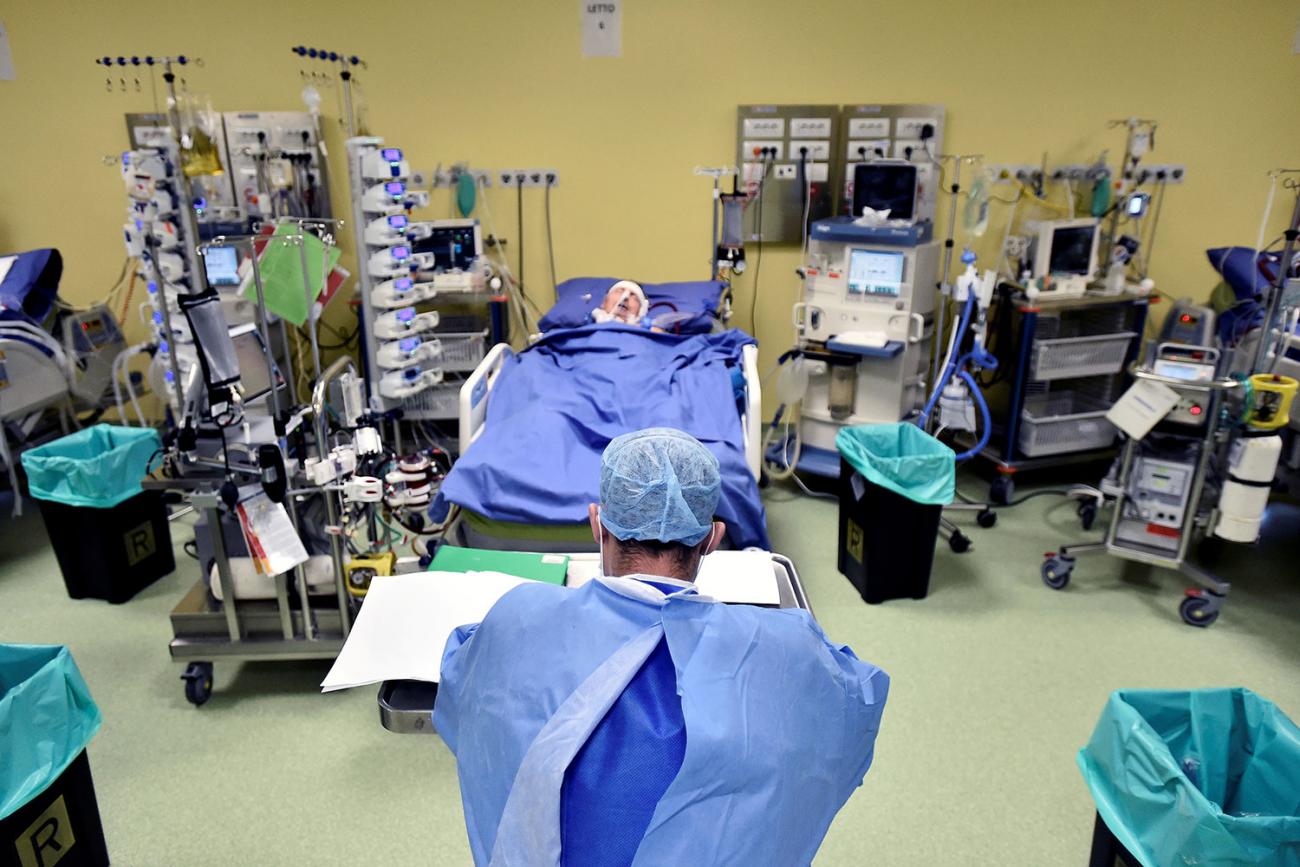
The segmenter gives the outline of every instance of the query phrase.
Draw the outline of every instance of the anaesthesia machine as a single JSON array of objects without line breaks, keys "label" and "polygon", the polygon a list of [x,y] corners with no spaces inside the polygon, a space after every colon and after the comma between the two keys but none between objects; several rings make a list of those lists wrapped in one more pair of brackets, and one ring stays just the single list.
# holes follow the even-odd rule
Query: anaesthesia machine
[{"label": "anaesthesia machine", "polygon": [[768,453],[771,462],[829,477],[838,476],[839,461],[833,440],[842,426],[900,421],[918,410],[925,396],[940,245],[931,239],[928,222],[904,227],[862,226],[847,218],[833,218],[812,223],[805,266],[803,299],[793,310],[797,346],[788,355],[801,386],[806,377],[796,441],[779,444]]}]

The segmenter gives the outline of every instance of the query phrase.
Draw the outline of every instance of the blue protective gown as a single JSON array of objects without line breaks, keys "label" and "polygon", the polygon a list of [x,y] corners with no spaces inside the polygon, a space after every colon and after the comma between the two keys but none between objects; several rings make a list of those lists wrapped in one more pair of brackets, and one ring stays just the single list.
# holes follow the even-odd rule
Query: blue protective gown
[{"label": "blue protective gown", "polygon": [[832,819],[862,780],[870,764],[890,680],[884,672],[829,642],[808,612],[716,604],[687,585],[639,577],[595,579],[577,590],[532,582],[507,593],[478,625],[460,628],[448,639],[434,714],[435,727],[456,756],[470,845],[477,865],[741,865],[809,865]]}]

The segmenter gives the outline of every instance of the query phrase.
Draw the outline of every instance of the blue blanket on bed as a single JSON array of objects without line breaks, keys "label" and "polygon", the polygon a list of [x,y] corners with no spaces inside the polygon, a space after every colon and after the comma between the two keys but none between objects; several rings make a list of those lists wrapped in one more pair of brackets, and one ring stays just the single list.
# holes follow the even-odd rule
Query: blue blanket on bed
[{"label": "blue blanket on bed", "polygon": [[738,331],[685,336],[650,332],[644,329],[608,324],[552,331],[533,346],[506,361],[491,393],[483,434],[462,454],[443,484],[438,498],[494,519],[531,524],[585,523],[588,503],[597,502],[601,452],[615,435],[650,427],[667,426],[686,430],[704,443],[720,460],[723,489],[717,517],[726,523],[732,545],[769,548],[764,512],[757,486],[745,460],[744,439],[731,373],[740,366],[742,347],[754,339]]}]

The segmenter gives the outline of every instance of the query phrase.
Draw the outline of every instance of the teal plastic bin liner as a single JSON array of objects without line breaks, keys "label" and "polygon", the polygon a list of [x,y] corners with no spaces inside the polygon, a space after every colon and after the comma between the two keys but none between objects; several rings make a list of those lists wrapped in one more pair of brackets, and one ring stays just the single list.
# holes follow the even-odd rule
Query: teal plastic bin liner
[{"label": "teal plastic bin liner", "polygon": [[22,807],[52,784],[86,747],[101,725],[101,715],[68,649],[64,646],[0,644],[0,821]]},{"label": "teal plastic bin liner", "polygon": [[161,438],[155,429],[99,424],[22,453],[22,463],[28,478],[29,490],[33,497],[73,506],[109,508],[142,491],[141,481],[150,471],[150,459],[161,447]]},{"label": "teal plastic bin liner", "polygon": [[918,503],[929,505],[946,505],[952,502],[955,491],[955,454],[952,449],[910,422],[846,427],[841,429],[836,438],[836,445],[839,452],[850,465],[869,481]]},{"label": "teal plastic bin liner", "polygon": [[1188,691],[1117,691],[1111,695],[1087,746],[1079,751],[1077,760],[1100,814],[1115,837],[1148,867],[1174,864],[1300,866],[1300,729],[1272,703],[1244,688]]}]

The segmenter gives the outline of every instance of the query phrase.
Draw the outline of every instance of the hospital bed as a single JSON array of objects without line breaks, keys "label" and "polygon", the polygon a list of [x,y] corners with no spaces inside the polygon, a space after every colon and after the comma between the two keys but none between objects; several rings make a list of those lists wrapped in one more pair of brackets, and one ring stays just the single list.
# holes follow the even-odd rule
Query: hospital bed
[{"label": "hospital bed", "polygon": [[[0,257],[0,459],[5,465],[12,489],[17,490],[15,463],[19,451],[53,435],[68,432],[70,410],[98,409],[113,374],[117,359],[127,346],[113,314],[102,304],[79,310],[59,311],[58,289],[63,267],[59,250],[46,248]],[[59,426],[42,425],[50,408],[59,410]],[[20,512],[21,499],[15,498],[15,515]],[[10,437],[17,447],[11,454]]]},{"label": "hospital bed", "polygon": [[[455,466],[443,488],[461,511],[450,536],[457,544],[481,548],[557,552],[594,549],[589,526],[576,507],[571,521],[520,519],[520,512],[529,512],[528,498],[535,497],[540,508],[553,491],[526,492],[520,485],[497,484],[497,473],[484,466],[489,457],[468,451],[483,438],[492,420],[489,408],[500,384],[521,356],[504,344],[496,345],[464,383],[460,392],[459,436],[463,461],[468,452],[476,474],[475,504],[468,503],[463,490],[458,500]],[[707,280],[700,283],[644,284],[653,320],[658,309],[672,313],[670,321],[655,319],[669,334],[657,337],[628,328],[627,345],[635,351],[639,340],[646,351],[656,353],[676,345],[698,349],[704,365],[717,360],[713,346],[734,348],[733,371],[738,422],[730,433],[727,451],[744,460],[723,461],[724,496],[753,500],[745,509],[761,515],[757,486],[761,470],[761,389],[756,344],[734,332],[718,333],[717,326],[725,317],[725,284]],[[591,340],[602,339],[590,324],[590,311],[601,302],[614,278],[584,278],[568,281],[557,291],[558,303],[539,320],[544,331],[528,351],[566,340],[585,348],[583,330],[591,330]],[[691,414],[673,405],[662,420],[653,413],[641,413],[639,421],[621,429],[606,428],[601,434],[624,433],[642,426],[675,423],[674,413]],[[765,528],[737,527],[731,543],[766,545]],[[549,452],[565,454],[572,444],[542,441],[526,458],[543,463]],[[520,426],[512,438],[525,439],[536,434],[513,415],[508,423]],[[594,502],[598,463],[591,463],[590,469],[590,500]],[[697,338],[712,342],[706,347],[672,341]],[[619,389],[612,387],[599,398],[615,402]],[[614,406],[613,413],[635,415],[626,403]],[[676,425],[704,439],[701,430],[692,430],[689,420]],[[486,488],[504,490],[498,499],[482,492]],[[592,352],[609,352],[610,346],[595,346]],[[578,419],[571,426],[584,428],[586,419]],[[552,399],[546,394],[536,394],[535,401]],[[504,508],[503,498],[511,499],[511,509]]]},{"label": "hospital bed", "polygon": [[[400,734],[434,734],[431,714],[437,691],[437,684],[423,681],[405,680],[392,680],[381,683],[377,698],[381,726],[389,731]],[[813,613],[794,564],[788,557],[772,553],[771,561],[780,601],[777,605],[763,607],[800,608]],[[566,586],[580,586],[594,575],[598,555],[594,553],[570,553]]]}]

